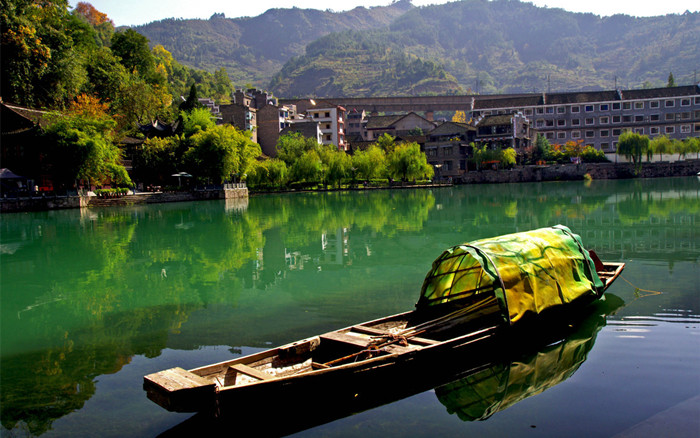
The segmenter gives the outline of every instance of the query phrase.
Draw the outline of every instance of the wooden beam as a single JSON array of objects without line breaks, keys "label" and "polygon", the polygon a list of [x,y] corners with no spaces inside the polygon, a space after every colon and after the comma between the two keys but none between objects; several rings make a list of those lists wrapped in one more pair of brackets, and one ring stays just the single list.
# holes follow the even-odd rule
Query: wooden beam
[{"label": "wooden beam", "polygon": [[229,368],[236,371],[247,375],[255,378],[259,380],[269,380],[274,378],[274,376],[260,371],[254,368],[248,366],[244,364],[235,364],[230,366]]}]

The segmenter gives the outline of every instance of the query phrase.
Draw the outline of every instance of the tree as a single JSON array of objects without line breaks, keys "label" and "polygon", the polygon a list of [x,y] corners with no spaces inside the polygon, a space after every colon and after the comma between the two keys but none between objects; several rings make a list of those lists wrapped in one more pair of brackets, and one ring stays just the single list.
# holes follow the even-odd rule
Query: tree
[{"label": "tree", "polygon": [[416,142],[398,145],[392,152],[388,154],[387,161],[388,161],[387,168],[390,176],[407,182],[409,179],[432,178],[434,171],[432,167],[427,162],[425,154],[420,151],[420,147]]},{"label": "tree", "polygon": [[107,113],[107,107],[95,98],[81,94],[66,114],[54,116],[44,131],[48,146],[46,154],[51,164],[50,172],[57,186],[62,187],[72,187],[77,179],[99,184],[106,182],[130,186],[131,182],[121,163],[121,152],[113,141],[115,122]]},{"label": "tree", "polygon": [[383,133],[377,140],[374,144],[381,148],[387,154],[393,151],[396,146],[395,137],[387,133]]},{"label": "tree", "polygon": [[517,154],[514,148],[506,148],[500,151],[500,161],[504,168],[508,168],[513,167],[516,163],[516,158]]},{"label": "tree", "polygon": [[700,158],[700,138],[696,137],[689,137],[684,140],[687,144],[687,149],[688,153],[696,153],[696,158]]},{"label": "tree", "polygon": [[465,112],[460,110],[459,110],[457,111],[456,111],[452,118],[451,122],[462,123],[467,123],[466,116]]},{"label": "tree", "polygon": [[662,154],[669,154],[673,153],[673,143],[666,135],[662,135],[655,138],[651,140],[649,146],[649,150],[653,153],[659,153],[659,161],[662,161]]},{"label": "tree", "polygon": [[179,105],[180,111],[189,112],[195,109],[204,107],[199,101],[197,95],[197,89],[195,84],[192,84],[188,95],[187,99]]},{"label": "tree", "polygon": [[685,158],[685,157],[689,151],[688,148],[688,143],[684,141],[674,139],[672,142],[674,152],[678,153],[678,159],[681,160],[681,158]]},{"label": "tree", "polygon": [[142,148],[138,150],[133,159],[133,172],[138,181],[146,183],[165,184],[169,181],[171,181],[170,176],[174,173],[180,171],[182,164],[182,157],[180,152],[181,144],[179,137],[174,136],[166,138],[155,138],[148,139],[144,142]]},{"label": "tree", "polygon": [[578,159],[582,154],[584,149],[583,140],[570,140],[565,143],[564,148],[566,154],[571,158]]},{"label": "tree", "polygon": [[369,180],[380,177],[385,174],[386,166],[386,156],[383,150],[375,144],[372,144],[368,149],[356,151],[352,157],[352,166],[356,169],[357,175],[360,179]]},{"label": "tree", "polygon": [[315,138],[305,137],[300,133],[294,132],[279,137],[276,146],[278,158],[285,162],[290,169],[298,159],[300,159],[305,152],[318,149],[319,145]]},{"label": "tree", "polygon": [[195,108],[188,112],[182,111],[180,115],[183,125],[183,132],[186,137],[189,137],[199,132],[204,131],[216,125],[212,119],[212,115],[208,108],[201,108]]},{"label": "tree", "polygon": [[667,83],[667,87],[675,87],[676,85],[674,77],[672,72],[670,72],[668,78]]},{"label": "tree", "polygon": [[328,145],[321,148],[320,156],[323,166],[324,175],[326,183],[331,185],[336,184],[339,189],[342,181],[342,180],[350,175],[352,167],[352,159],[343,151],[339,151],[333,145]]},{"label": "tree", "polygon": [[111,51],[117,56],[124,67],[131,73],[135,72],[142,78],[149,82],[152,82],[155,65],[154,58],[148,44],[148,39],[130,28],[124,31],[115,33],[112,37],[111,44]]},{"label": "tree", "polygon": [[632,160],[636,174],[638,174],[641,169],[642,158],[649,148],[649,139],[647,136],[635,133],[631,131],[625,131],[620,136],[618,140],[617,150],[617,154],[625,156],[628,160]]},{"label": "tree", "polygon": [[317,151],[312,149],[303,152],[301,156],[293,162],[290,171],[291,180],[301,182],[314,183],[319,181],[322,170],[322,162]]},{"label": "tree", "polygon": [[120,87],[117,99],[112,106],[116,113],[120,115],[119,123],[121,129],[132,129],[138,124],[150,123],[159,118],[167,120],[171,118],[171,114],[170,105],[173,99],[167,89],[159,85],[150,84],[136,75],[132,74],[128,74],[122,83]]},{"label": "tree", "polygon": [[193,174],[201,178],[208,179],[218,184],[235,176],[242,176],[247,170],[253,158],[260,155],[260,147],[251,141],[249,133],[241,131],[230,125],[216,125],[204,131],[197,132],[189,140],[192,146],[185,153],[185,163]]}]

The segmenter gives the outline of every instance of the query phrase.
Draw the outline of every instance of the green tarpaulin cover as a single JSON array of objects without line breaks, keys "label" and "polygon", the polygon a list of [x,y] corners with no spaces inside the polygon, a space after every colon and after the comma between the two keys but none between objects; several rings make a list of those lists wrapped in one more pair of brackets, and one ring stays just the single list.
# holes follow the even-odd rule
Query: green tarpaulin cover
[{"label": "green tarpaulin cover", "polygon": [[417,308],[453,302],[461,299],[476,300],[481,296],[495,295],[507,322],[515,323],[528,313],[538,314],[548,308],[568,303],[584,296],[600,296],[604,285],[596,273],[592,259],[582,245],[580,237],[563,225],[556,226],[480,240],[455,246],[445,251],[435,261],[423,284]]}]

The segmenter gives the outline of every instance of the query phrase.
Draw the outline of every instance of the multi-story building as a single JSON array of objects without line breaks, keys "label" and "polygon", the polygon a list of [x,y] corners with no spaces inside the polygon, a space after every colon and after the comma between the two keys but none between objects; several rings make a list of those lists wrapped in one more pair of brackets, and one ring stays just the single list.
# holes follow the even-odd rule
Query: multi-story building
[{"label": "multi-story building", "polygon": [[380,116],[370,116],[365,125],[365,139],[368,141],[374,141],[383,135],[388,134],[394,137],[419,136],[436,128],[436,123],[429,120],[413,112],[405,114],[401,114]]},{"label": "multi-story building", "polygon": [[475,140],[476,134],[476,128],[468,124],[453,122],[444,122],[428,133],[424,149],[428,163],[434,167],[435,171],[435,178],[440,179],[452,177],[458,177],[467,171],[467,161],[471,151],[469,144]]},{"label": "multi-story building", "polygon": [[345,118],[346,110],[341,106],[334,105],[332,106],[313,106],[307,110],[307,119],[312,120],[319,123],[322,134],[322,144],[332,144],[340,150],[347,151],[348,147],[345,137]]},{"label": "multi-story building", "polygon": [[504,148],[510,147],[520,151],[524,148],[531,146],[534,141],[535,133],[531,127],[531,123],[523,114],[519,113],[481,116],[474,121],[474,125],[476,128],[475,142]]},{"label": "multi-story building", "polygon": [[474,99],[472,110],[474,116],[520,112],[533,121],[535,129],[545,136],[553,144],[563,144],[571,140],[582,140],[584,144],[611,153],[615,152],[619,135],[627,129],[653,138],[660,135],[666,135],[670,138],[677,139],[700,135],[700,87],[696,85],[686,86],[650,89],[560,93],[551,93],[502,97],[494,96]]}]

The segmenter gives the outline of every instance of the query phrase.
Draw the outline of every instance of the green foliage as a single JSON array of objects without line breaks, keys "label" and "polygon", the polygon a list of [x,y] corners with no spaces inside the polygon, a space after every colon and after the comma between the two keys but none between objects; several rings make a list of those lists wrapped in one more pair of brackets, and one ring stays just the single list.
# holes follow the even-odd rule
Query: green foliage
[{"label": "green foliage", "polygon": [[284,161],[277,159],[271,159],[262,161],[254,161],[248,173],[246,180],[248,187],[253,189],[268,188],[272,188],[277,189],[282,188],[287,181],[288,171],[287,167]]},{"label": "green foliage", "polygon": [[317,151],[313,149],[304,151],[292,164],[290,170],[290,178],[294,181],[310,183],[315,183],[319,182],[322,174],[323,166],[321,159]]},{"label": "green foliage", "polygon": [[642,158],[646,153],[649,147],[649,139],[647,136],[638,134],[630,131],[624,131],[619,138],[617,148],[617,154],[623,155],[634,163],[635,173],[640,173]]},{"label": "green foliage", "polygon": [[332,145],[328,145],[323,147],[322,146],[320,155],[323,166],[324,182],[330,185],[336,184],[339,189],[342,182],[346,178],[351,177],[352,167],[352,160],[344,151],[340,151]]},{"label": "green foliage", "polygon": [[384,133],[378,138],[374,144],[380,148],[384,153],[391,153],[395,149],[396,145],[395,141],[395,137],[387,133]]},{"label": "green foliage", "polygon": [[148,44],[148,39],[134,30],[130,28],[124,31],[115,33],[112,37],[111,42],[111,49],[114,55],[118,57],[122,65],[126,68],[128,72],[134,72],[150,81],[153,81],[155,72],[155,61]]},{"label": "green foliage", "polygon": [[420,147],[416,142],[398,145],[394,150],[387,155],[387,168],[389,176],[395,179],[400,179],[404,182],[413,179],[433,178],[434,173],[433,167],[427,163],[426,155],[420,151]]},{"label": "green foliage", "polygon": [[197,177],[217,183],[233,178],[239,178],[246,173],[253,159],[261,154],[260,146],[251,141],[249,133],[241,131],[229,125],[218,125],[192,135],[188,140],[192,146],[184,153],[184,161],[191,173]]},{"label": "green foliage", "polygon": [[662,159],[662,154],[672,154],[674,151],[674,144],[666,135],[662,135],[654,138],[650,141],[649,146],[649,151],[652,153],[658,153],[660,162]]},{"label": "green foliage", "polygon": [[197,89],[195,84],[192,84],[187,98],[185,101],[180,104],[179,109],[184,112],[189,112],[203,107],[198,100],[197,93]]},{"label": "green foliage", "polygon": [[99,184],[110,181],[116,184],[131,184],[131,180],[121,164],[121,152],[113,141],[113,130],[116,125],[113,119],[101,111],[88,111],[76,108],[67,114],[54,116],[44,131],[44,136],[47,140],[47,149],[45,153],[51,166],[50,171],[55,185],[61,187],[73,187],[76,180],[83,180],[93,183]]},{"label": "green foliage", "polygon": [[515,167],[517,154],[514,148],[505,148],[500,153],[500,161],[504,168],[510,168]]},{"label": "green foliage", "polygon": [[580,157],[582,161],[588,163],[605,162],[609,162],[609,161],[602,150],[599,150],[591,146],[586,146],[581,153]]},{"label": "green foliage", "polygon": [[670,88],[671,87],[675,87],[676,85],[675,79],[672,72],[670,72],[667,80],[667,84],[666,86]]},{"label": "green foliage", "polygon": [[134,155],[133,164],[133,171],[136,179],[146,184],[164,185],[171,181],[171,175],[179,171],[182,164],[181,142],[178,137],[170,137],[168,138],[155,138],[147,139],[143,144],[141,149]]},{"label": "green foliage", "polygon": [[211,112],[206,108],[201,107],[192,109],[188,112],[182,111],[180,115],[182,119],[183,127],[183,132],[186,137],[189,137],[199,132],[207,130],[215,125]]},{"label": "green foliage", "polygon": [[308,138],[297,132],[295,132],[280,136],[276,144],[277,156],[280,160],[284,161],[288,167],[291,167],[305,152],[315,150],[319,148],[318,142],[312,138]]},{"label": "green foliage", "polygon": [[359,179],[368,181],[380,177],[384,175],[386,171],[386,156],[383,150],[378,145],[373,144],[366,150],[357,150],[352,157],[352,165],[356,170],[356,175]]}]

